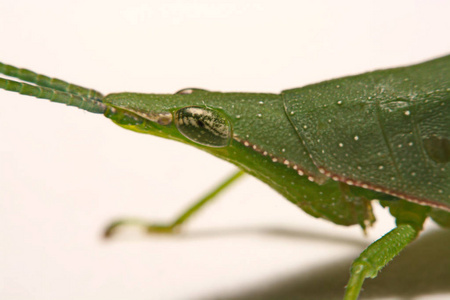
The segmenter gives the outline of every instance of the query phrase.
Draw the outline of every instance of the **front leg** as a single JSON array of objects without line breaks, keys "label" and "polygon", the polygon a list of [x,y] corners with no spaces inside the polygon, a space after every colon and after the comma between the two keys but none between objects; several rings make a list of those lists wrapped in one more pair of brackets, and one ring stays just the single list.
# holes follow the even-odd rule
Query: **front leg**
[{"label": "front leg", "polygon": [[128,226],[137,226],[145,229],[147,233],[164,233],[162,234],[172,233],[176,232],[194,213],[198,211],[213,199],[223,190],[240,177],[244,174],[244,171],[239,170],[223,182],[204,197],[202,198],[190,207],[177,218],[173,222],[166,224],[155,224],[139,219],[128,219],[120,220],[113,222],[105,229],[104,236],[105,238],[109,238],[116,232],[119,227]]}]

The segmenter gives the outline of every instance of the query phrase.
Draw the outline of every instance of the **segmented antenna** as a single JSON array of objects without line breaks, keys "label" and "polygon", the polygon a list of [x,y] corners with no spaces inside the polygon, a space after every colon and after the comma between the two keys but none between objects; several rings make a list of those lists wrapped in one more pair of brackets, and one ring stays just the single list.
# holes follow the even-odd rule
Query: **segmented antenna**
[{"label": "segmented antenna", "polygon": [[27,69],[19,68],[15,67],[11,65],[4,64],[0,62],[0,73],[12,77],[20,79],[24,81],[36,84],[36,85],[45,87],[59,91],[68,93],[88,98],[101,100],[103,97],[103,95],[97,91],[72,84],[62,80],[55,78],[51,78],[42,74],[38,74],[34,72]]},{"label": "segmented antenna", "polygon": [[74,106],[93,113],[105,113],[107,106],[100,101],[103,97],[102,94],[94,90],[71,84],[55,78],[51,78],[25,69],[20,69],[13,66],[0,63],[0,72],[8,76],[17,78],[27,82],[34,83],[35,85],[8,79],[0,78],[0,88],[26,95],[33,96],[38,98],[47,99],[53,102],[63,103],[70,106]]}]

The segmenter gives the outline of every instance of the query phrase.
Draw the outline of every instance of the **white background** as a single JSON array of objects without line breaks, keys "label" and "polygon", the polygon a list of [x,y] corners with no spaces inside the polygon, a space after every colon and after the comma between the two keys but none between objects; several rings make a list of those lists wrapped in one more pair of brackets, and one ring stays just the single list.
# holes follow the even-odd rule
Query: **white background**
[{"label": "white background", "polygon": [[[101,240],[102,229],[114,218],[132,216],[162,222],[171,220],[191,202],[234,171],[233,166],[188,146],[123,130],[104,117],[47,101],[0,91],[0,299],[340,299],[351,262],[364,247],[395,225],[387,212],[377,206],[378,224],[365,236],[357,226],[345,228],[308,216],[263,184],[248,176],[197,215],[179,236],[142,236],[139,231],[127,231],[110,241]],[[169,94],[187,86],[224,91],[274,92],[340,76],[423,61],[450,53],[450,1],[313,1],[217,1],[31,1],[0,1],[0,60],[108,93],[127,91]],[[374,298],[442,299],[450,296],[450,234],[428,222],[423,236],[374,280],[367,280],[364,296]]]}]

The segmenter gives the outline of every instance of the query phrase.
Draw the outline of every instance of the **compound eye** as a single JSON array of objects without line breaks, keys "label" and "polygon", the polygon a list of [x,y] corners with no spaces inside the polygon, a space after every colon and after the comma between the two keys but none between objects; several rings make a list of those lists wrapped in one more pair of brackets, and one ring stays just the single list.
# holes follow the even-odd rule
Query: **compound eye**
[{"label": "compound eye", "polygon": [[175,114],[175,123],[177,128],[181,134],[193,142],[206,146],[219,148],[222,147],[226,147],[230,142],[232,134],[231,124],[227,117],[222,112],[207,108],[195,106],[190,106],[179,109]]}]

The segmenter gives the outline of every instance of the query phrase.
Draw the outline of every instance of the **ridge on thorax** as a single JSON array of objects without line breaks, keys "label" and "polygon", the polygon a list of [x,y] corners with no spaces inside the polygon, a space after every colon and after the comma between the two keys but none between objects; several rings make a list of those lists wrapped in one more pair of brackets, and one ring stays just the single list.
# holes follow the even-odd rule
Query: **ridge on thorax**
[{"label": "ridge on thorax", "polygon": [[282,157],[276,156],[263,149],[259,146],[251,143],[243,139],[236,135],[234,135],[233,138],[245,146],[253,149],[254,151],[271,158],[272,162],[284,164],[287,168],[291,168],[297,171],[298,175],[303,176],[307,176],[309,181],[314,182],[318,184],[322,184],[326,181],[305,170],[302,166],[294,163]]}]

